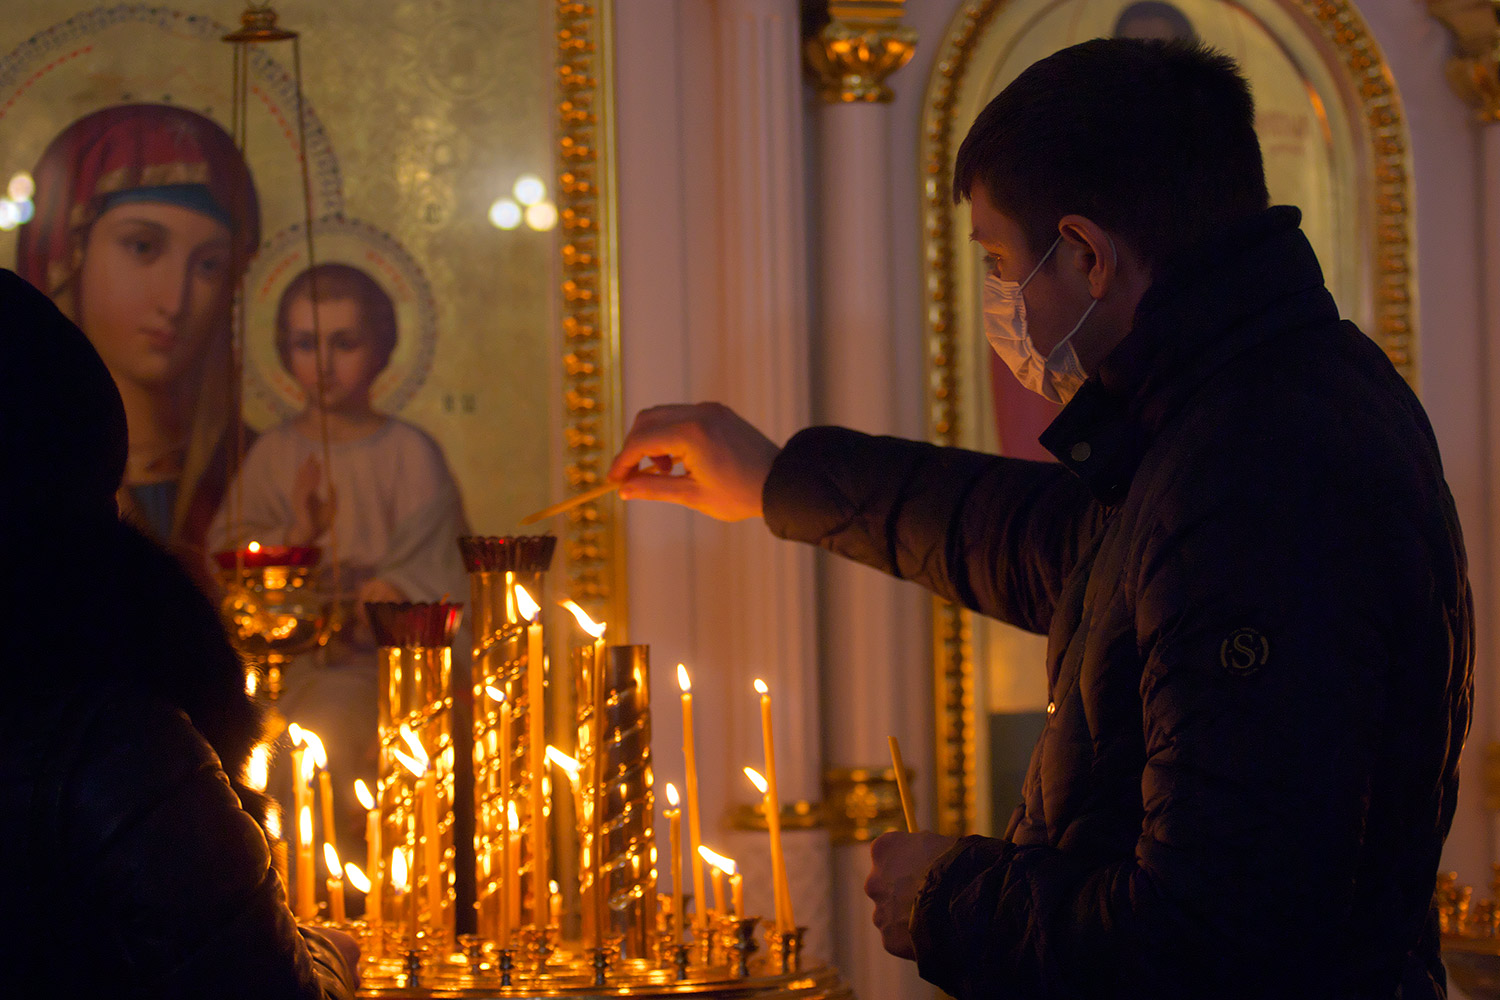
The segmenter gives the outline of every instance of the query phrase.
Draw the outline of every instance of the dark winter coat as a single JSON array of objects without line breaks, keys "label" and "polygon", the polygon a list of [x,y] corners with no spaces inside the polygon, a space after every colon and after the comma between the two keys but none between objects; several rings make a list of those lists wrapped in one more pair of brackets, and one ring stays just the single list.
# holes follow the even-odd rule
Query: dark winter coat
[{"label": "dark winter coat", "polygon": [[257,821],[264,802],[236,780],[261,732],[261,714],[244,692],[244,666],[230,645],[214,608],[172,556],[115,517],[113,496],[125,462],[124,412],[107,371],[80,332],[22,279],[0,270],[0,562],[0,839],[5,872],[0,908],[0,974],[18,996],[182,998],[334,999],[349,996],[351,978],[335,948],[314,931],[298,931],[270,863],[266,837]]},{"label": "dark winter coat", "polygon": [[1459,753],[1470,720],[1473,621],[1460,529],[1429,424],[1416,399],[1378,347],[1338,315],[1294,209],[1273,209],[1225,232],[1166,271],[1141,300],[1132,330],[1042,437],[1061,464],[1033,463],[820,427],[799,433],[778,458],[764,492],[766,521],[777,535],[808,541],[923,585],[964,606],[1049,636],[1047,720],[1024,785],[1024,799],[1003,839],[967,837],[932,867],[914,910],[912,930],[922,975],[962,1000],[985,997],[1437,997],[1444,989],[1431,901],[1441,847],[1454,814]]}]

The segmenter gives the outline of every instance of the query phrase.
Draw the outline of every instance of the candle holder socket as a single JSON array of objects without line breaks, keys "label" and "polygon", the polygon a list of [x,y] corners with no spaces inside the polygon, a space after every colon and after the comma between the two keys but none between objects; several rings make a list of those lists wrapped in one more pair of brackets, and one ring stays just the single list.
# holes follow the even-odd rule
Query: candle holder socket
[{"label": "candle holder socket", "polygon": [[680,943],[670,946],[671,963],[675,969],[675,979],[680,982],[687,978],[687,972],[690,962],[690,950],[688,946]]},{"label": "candle holder socket", "polygon": [[414,990],[421,988],[421,982],[422,958],[420,950],[416,948],[411,948],[406,951],[403,961],[404,983],[405,988]]},{"label": "candle holder socket", "polygon": [[773,928],[767,930],[777,967],[783,975],[801,971],[801,953],[807,928],[803,926],[790,931],[778,932]]},{"label": "candle holder socket", "polygon": [[512,984],[512,974],[515,968],[514,961],[513,949],[508,947],[497,948],[497,966],[500,973],[500,986],[509,988]]},{"label": "candle holder socket", "polygon": [[606,985],[608,972],[611,966],[610,957],[612,949],[608,945],[587,949],[592,957],[592,967],[594,971],[593,986],[600,987]]},{"label": "candle holder socket", "polygon": [[750,956],[759,949],[755,939],[756,928],[760,921],[760,917],[733,918],[733,949],[736,955],[735,975],[743,979],[749,976],[749,964]]}]

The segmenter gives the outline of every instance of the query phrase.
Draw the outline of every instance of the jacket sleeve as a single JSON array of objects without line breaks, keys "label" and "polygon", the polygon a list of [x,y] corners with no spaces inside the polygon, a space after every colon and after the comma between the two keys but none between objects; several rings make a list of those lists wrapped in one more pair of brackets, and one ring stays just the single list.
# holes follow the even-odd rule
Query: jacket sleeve
[{"label": "jacket sleeve", "polygon": [[[1371,980],[1393,990],[1395,973],[1427,912],[1436,852],[1453,811],[1444,760],[1462,741],[1465,597],[1461,550],[1433,512],[1447,505],[1440,477],[1424,490],[1377,469],[1356,470],[1318,453],[1319,469],[1291,477],[1250,450],[1229,446],[1222,459],[1188,465],[1195,475],[1162,500],[1138,563],[1124,568],[1120,585],[1134,590],[1135,634],[1144,662],[1140,690],[1145,759],[1140,790],[1144,816],[1133,858],[1105,860],[1057,848],[968,837],[932,866],[913,913],[913,932],[920,973],[956,997],[1110,997],[1378,995],[1344,981],[1322,994],[1309,985],[1338,956],[1365,951]],[[1377,902],[1388,911],[1365,924],[1359,906]],[[1380,883],[1379,897],[1355,899],[1354,886]],[[1372,857],[1391,868],[1371,875]]]},{"label": "jacket sleeve", "polygon": [[76,860],[69,882],[86,902],[96,926],[92,947],[113,952],[121,967],[133,969],[141,992],[156,997],[226,997],[337,1000],[353,996],[352,977],[337,949],[314,931],[300,931],[287,907],[261,829],[241,807],[214,753],[184,714],[160,701],[132,697],[112,704],[88,724],[65,776],[58,810],[62,857]]},{"label": "jacket sleeve", "polygon": [[1081,482],[1059,465],[1005,458],[888,437],[876,437],[836,427],[814,427],[794,435],[775,462],[762,492],[765,522],[778,537],[807,542],[923,586],[955,603],[1035,632],[1045,633],[1062,583],[1102,518]]}]

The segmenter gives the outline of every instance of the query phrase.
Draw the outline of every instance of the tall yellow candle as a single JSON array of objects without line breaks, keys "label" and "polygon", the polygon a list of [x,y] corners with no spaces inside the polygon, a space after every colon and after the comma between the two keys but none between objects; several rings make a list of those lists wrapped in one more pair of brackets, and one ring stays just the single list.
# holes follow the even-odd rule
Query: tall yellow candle
[{"label": "tall yellow candle", "polygon": [[776,891],[779,896],[777,918],[778,932],[786,933],[795,930],[795,919],[786,874],[780,820],[780,803],[778,791],[775,760],[771,705],[767,686],[763,680],[757,678],[754,683],[760,697],[767,786],[766,815],[770,834],[771,860]]},{"label": "tall yellow candle", "polygon": [[335,811],[331,780],[329,773],[326,767],[319,770],[318,775],[319,786],[318,790],[323,824],[323,837],[326,842],[336,844],[335,827]]},{"label": "tall yellow candle", "polygon": [[608,920],[603,868],[602,818],[605,780],[603,775],[605,748],[606,709],[604,624],[594,622],[581,607],[570,599],[560,603],[571,612],[581,628],[594,638],[591,683],[589,697],[592,718],[588,799],[589,841],[588,861],[589,889],[586,895],[584,920],[585,938],[595,947],[603,947],[607,942]]},{"label": "tall yellow candle", "polygon": [[680,663],[677,668],[681,699],[683,722],[683,750],[685,762],[687,806],[695,904],[695,926],[700,936],[706,932],[706,925],[702,919],[707,908],[704,881],[704,862],[698,851],[702,844],[693,720],[693,705],[690,679],[684,665]]},{"label": "tall yellow candle", "polygon": [[520,923],[521,901],[520,856],[521,836],[518,816],[514,801],[510,801],[507,805],[508,829],[506,838],[508,859],[506,863],[506,879],[505,883],[506,905],[513,921],[507,929],[507,938],[509,927],[517,927]]},{"label": "tall yellow candle", "polygon": [[527,629],[527,657],[529,754],[532,858],[532,923],[539,928],[545,928],[547,921],[548,846],[543,781],[545,770],[545,666],[540,608],[525,589],[518,584],[515,589],[518,610],[529,622]]},{"label": "tall yellow candle", "polygon": [[305,922],[316,919],[317,913],[314,865],[315,859],[313,844],[313,827],[311,807],[305,805],[299,810],[298,830],[297,875],[298,919]]},{"label": "tall yellow candle", "polygon": [[729,878],[732,906],[732,915],[737,918],[745,917],[743,898],[743,875],[736,870],[730,873]]},{"label": "tall yellow candle", "polygon": [[678,944],[682,942],[684,930],[684,894],[683,890],[681,846],[681,811],[678,807],[679,798],[674,785],[667,783],[666,794],[670,807],[664,813],[669,825],[670,860],[673,889],[672,905],[673,931],[673,941]]},{"label": "tall yellow candle", "polygon": [[418,781],[418,796],[422,814],[423,863],[427,889],[428,918],[431,927],[437,928],[441,922],[445,883],[441,862],[441,836],[438,816],[435,769],[429,768]]}]

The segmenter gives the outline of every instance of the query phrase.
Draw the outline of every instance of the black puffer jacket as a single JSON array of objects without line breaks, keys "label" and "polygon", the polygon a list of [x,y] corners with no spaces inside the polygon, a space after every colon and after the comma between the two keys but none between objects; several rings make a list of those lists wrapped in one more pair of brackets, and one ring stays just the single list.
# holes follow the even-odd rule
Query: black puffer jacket
[{"label": "black puffer jacket", "polygon": [[779,456],[765,490],[766,521],[777,535],[809,541],[920,584],[970,608],[1049,635],[1047,724],[1034,752],[1021,806],[1003,840],[967,837],[932,867],[912,916],[920,972],[956,997],[1232,997],[1441,997],[1444,981],[1430,906],[1441,847],[1451,822],[1472,697],[1472,608],[1460,527],[1422,407],[1377,347],[1338,315],[1294,210],[1278,208],[1247,220],[1166,270],[1141,301],[1132,331],[1042,437],[1063,465],[1029,463],[829,428],[802,431]]},{"label": "black puffer jacket", "polygon": [[351,977],[335,947],[314,931],[300,932],[287,908],[258,819],[263,800],[235,781],[261,731],[261,715],[244,692],[244,666],[230,645],[214,608],[172,556],[115,517],[113,496],[126,460],[125,415],[109,374],[82,334],[39,293],[13,274],[0,270],[0,542],[0,635],[0,851],[6,870],[0,905],[0,976],[16,996],[334,1000],[351,995]]}]

